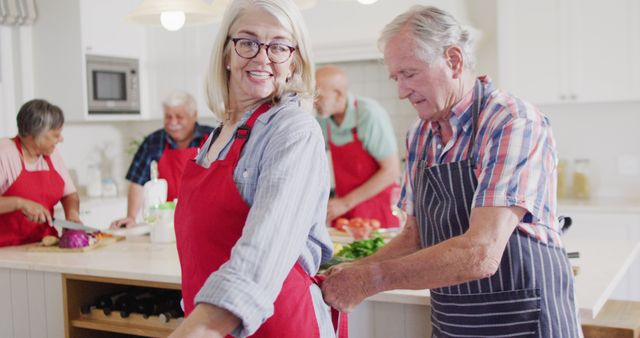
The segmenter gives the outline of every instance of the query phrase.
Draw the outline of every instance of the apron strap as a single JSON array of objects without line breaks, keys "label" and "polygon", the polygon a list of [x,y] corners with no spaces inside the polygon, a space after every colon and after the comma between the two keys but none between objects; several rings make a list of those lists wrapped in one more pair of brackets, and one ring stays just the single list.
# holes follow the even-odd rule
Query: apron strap
[{"label": "apron strap", "polygon": [[[331,316],[333,327],[335,331],[336,338],[348,338],[348,313],[343,313],[332,307],[331,308]],[[326,278],[326,276],[318,274],[318,275],[310,277],[314,283],[320,287]]]},{"label": "apron strap", "polygon": [[259,106],[244,124],[238,127],[235,133],[234,140],[228,153],[226,158],[233,161],[235,167],[239,160],[241,152],[246,142],[249,138],[251,130],[255,122],[259,116],[268,111],[271,106],[269,103],[264,103]]},{"label": "apron strap", "polygon": [[471,161],[472,168],[475,168],[475,158],[473,155],[475,147],[475,141],[477,130],[477,126],[479,118],[480,111],[483,106],[484,101],[484,88],[481,81],[477,78],[474,88],[474,101],[472,105],[472,132],[470,142],[469,150],[467,154],[467,159]]},{"label": "apron strap", "polygon": [[12,139],[16,145],[18,151],[20,155],[20,159],[23,172],[26,168],[23,157],[24,156],[23,153],[21,143],[19,137],[17,135]]},{"label": "apron strap", "polygon": [[[18,135],[11,139],[13,140],[16,145],[17,148],[20,155],[21,164],[23,172],[24,171],[26,171],[26,166],[24,160],[24,155],[22,150],[22,146]],[[47,164],[48,168],[49,171],[54,170],[55,170],[49,155],[42,155]]]}]

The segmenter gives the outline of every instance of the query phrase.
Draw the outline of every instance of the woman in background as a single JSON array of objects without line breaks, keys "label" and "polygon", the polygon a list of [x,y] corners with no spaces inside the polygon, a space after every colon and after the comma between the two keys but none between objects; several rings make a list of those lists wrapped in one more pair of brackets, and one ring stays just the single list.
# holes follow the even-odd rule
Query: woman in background
[{"label": "woman in background", "polygon": [[60,154],[54,147],[63,140],[62,133],[64,117],[60,108],[44,100],[35,99],[25,103],[20,109],[17,117],[18,135],[13,138],[0,138],[0,246],[16,245],[40,241],[44,236],[51,235],[57,236],[57,230],[51,226],[54,205],[61,201],[67,220],[79,222],[79,198]]}]

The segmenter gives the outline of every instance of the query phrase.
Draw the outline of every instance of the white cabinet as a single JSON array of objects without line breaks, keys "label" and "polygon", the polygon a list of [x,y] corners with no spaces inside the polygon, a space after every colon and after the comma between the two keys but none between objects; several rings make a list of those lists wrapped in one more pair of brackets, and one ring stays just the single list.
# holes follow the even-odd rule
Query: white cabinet
[{"label": "white cabinet", "polygon": [[636,0],[618,0],[611,2],[600,0],[529,0],[519,1],[499,0],[497,8],[498,55],[499,59],[499,82],[501,87],[537,104],[572,102],[597,102],[635,100],[640,99],[639,70],[635,64],[640,54],[640,30],[636,19],[640,13]]},{"label": "white cabinet", "polygon": [[22,270],[20,269],[0,268],[0,309],[0,337],[7,338],[64,338],[64,323],[63,302],[62,279],[60,273]]},{"label": "white cabinet", "polygon": [[[560,214],[571,217],[573,221],[572,226],[564,236],[568,238],[577,238],[610,240],[629,240],[640,241],[640,212],[598,211],[581,208],[559,207]],[[640,301],[640,258],[637,258],[631,265],[627,273],[611,296],[611,298],[629,300]]]},{"label": "white cabinet", "polygon": [[126,21],[125,16],[138,5],[138,1],[122,0],[112,0],[108,1],[98,0],[80,0],[81,43],[83,51],[88,54],[94,54],[133,58],[146,58],[146,52],[145,27]]},{"label": "white cabinet", "polygon": [[[126,15],[135,7],[136,3],[126,0],[101,1],[97,0],[35,0],[39,15],[32,29],[34,76],[34,95],[48,100],[64,109],[66,119],[70,121],[99,120],[104,118],[87,117],[87,102],[85,62],[85,54],[92,54],[137,58],[140,62],[141,116],[128,117],[138,119],[146,115],[148,108],[148,93],[146,65],[146,47],[144,27],[125,22]],[[114,119],[123,119],[120,115]]]},{"label": "white cabinet", "polygon": [[162,101],[172,90],[184,90],[195,97],[198,105],[198,111],[200,116],[208,117],[212,116],[207,106],[204,85],[208,70],[211,50],[217,31],[217,25],[205,25],[203,26],[193,26],[185,27],[178,31],[174,32],[167,31],[159,27],[151,27],[147,29],[148,66],[149,78],[150,103],[151,107],[149,117],[153,119],[162,118]]},{"label": "white cabinet", "polygon": [[465,6],[462,0],[448,1],[440,0],[422,1],[401,0],[385,1],[379,1],[371,5],[363,5],[354,0],[337,0],[335,1],[318,1],[317,6],[302,12],[311,37],[312,49],[316,62],[322,63],[371,59],[380,59],[382,55],[377,46],[377,40],[383,28],[397,16],[417,4],[437,6],[450,12],[462,22],[466,23]]}]

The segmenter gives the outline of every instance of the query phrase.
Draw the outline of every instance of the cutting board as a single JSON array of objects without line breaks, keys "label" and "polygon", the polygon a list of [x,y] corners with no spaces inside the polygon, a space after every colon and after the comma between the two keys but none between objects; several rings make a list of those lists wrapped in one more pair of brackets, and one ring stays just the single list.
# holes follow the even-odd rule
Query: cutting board
[{"label": "cutting board", "polygon": [[89,246],[80,248],[61,248],[56,245],[52,246],[44,246],[41,242],[28,247],[26,251],[35,252],[55,252],[59,253],[74,252],[84,252],[112,244],[124,239],[124,237],[116,236],[101,239]]}]

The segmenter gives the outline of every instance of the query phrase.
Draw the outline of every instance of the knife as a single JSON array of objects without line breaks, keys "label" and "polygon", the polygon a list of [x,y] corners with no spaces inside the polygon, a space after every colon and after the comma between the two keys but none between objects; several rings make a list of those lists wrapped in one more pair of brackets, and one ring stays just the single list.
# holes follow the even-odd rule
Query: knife
[{"label": "knife", "polygon": [[96,228],[77,223],[65,220],[54,218],[53,223],[56,226],[63,228],[78,230],[81,230],[91,232],[101,231],[102,230]]}]

